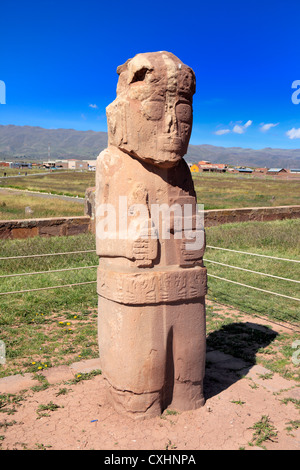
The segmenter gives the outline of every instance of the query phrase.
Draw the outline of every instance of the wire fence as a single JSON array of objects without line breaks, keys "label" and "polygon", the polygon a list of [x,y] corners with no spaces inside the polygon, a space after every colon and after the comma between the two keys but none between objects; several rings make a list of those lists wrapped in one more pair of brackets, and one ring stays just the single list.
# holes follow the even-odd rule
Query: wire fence
[{"label": "wire fence", "polygon": [[4,275],[0,275],[0,278],[16,277],[21,276],[40,275],[41,274],[55,273],[69,271],[80,270],[84,269],[97,268],[98,266],[99,265],[94,265],[94,266],[74,267],[70,268],[66,268],[54,270],[39,271],[35,272],[21,273],[8,274]]},{"label": "wire fence", "polygon": [[80,251],[60,252],[56,253],[38,254],[28,255],[17,256],[7,257],[0,257],[0,260],[6,260],[21,259],[30,258],[47,257],[52,256],[67,255],[72,254],[89,253],[97,251],[95,250],[83,250],[81,251]]},{"label": "wire fence", "polygon": [[242,251],[235,250],[221,247],[218,247],[207,245],[207,248],[210,248],[220,250],[237,253],[250,255],[253,256],[268,258],[276,260],[293,262],[296,263],[300,263],[300,260],[295,260],[287,258],[284,258],[267,255],[254,253]]},{"label": "wire fence", "polygon": [[268,273],[264,273],[259,271],[256,271],[240,267],[227,264],[215,261],[216,260],[210,260],[206,258],[204,258],[204,261],[230,268],[245,271],[243,272],[248,272],[259,275],[273,278],[281,280],[284,280],[289,282],[300,283],[300,280],[291,279],[274,275]]},{"label": "wire fence", "polygon": [[88,284],[92,284],[98,282],[96,281],[85,281],[87,282],[76,283],[59,285],[57,286],[53,286],[38,288],[30,289],[15,291],[5,292],[1,292],[0,295],[17,294],[34,292],[38,291],[42,291],[60,288],[70,287]]},{"label": "wire fence", "polygon": [[[299,284],[300,280],[293,279],[262,272],[228,264],[206,258],[203,258],[205,262],[228,268],[266,277],[280,280],[281,281]],[[259,291],[263,293],[279,297],[298,302],[300,302],[300,298],[283,294],[265,289],[240,282],[225,278],[214,274],[208,273],[208,277],[240,286],[249,289]],[[93,269],[97,268],[97,264],[88,266],[73,267],[60,269],[41,271],[19,273],[15,273],[0,275],[0,278],[5,278],[23,276],[29,276],[79,270]],[[53,286],[28,289],[10,291],[6,292],[0,292],[0,296],[26,293],[71,287],[96,283],[98,281],[94,280],[93,281],[89,281],[65,284]],[[62,256],[74,254],[91,253],[96,253],[96,250],[92,249],[93,250],[86,250],[40,254],[4,257],[0,257],[0,261],[13,260],[55,256]],[[254,253],[207,245],[207,248],[259,257],[268,258],[274,260],[295,263],[300,263],[300,260],[290,259],[255,253]]]},{"label": "wire fence", "polygon": [[211,277],[224,281],[228,282],[245,287],[259,291],[270,294],[293,300],[300,302],[300,299],[289,296],[282,294],[259,288],[242,283],[224,278],[215,275],[209,274],[207,275],[210,277]]},{"label": "wire fence", "polygon": [[[231,270],[252,275],[257,281],[257,276],[267,280],[278,280],[285,288],[289,288],[288,283],[295,287],[300,283],[300,280],[282,276],[234,265],[233,261],[231,264],[204,257],[205,263],[215,265],[216,267],[227,268],[226,277],[208,272],[208,277],[215,280],[221,284],[221,295],[214,293],[214,295],[210,294],[207,297],[215,302],[228,307],[227,303],[229,298],[233,298],[229,291],[225,292],[226,301],[224,298],[222,284],[224,282],[241,288],[242,296],[242,301],[237,301],[234,297],[233,304],[238,306],[239,311],[245,313],[246,298],[250,299],[251,306],[246,308],[250,308],[251,314],[257,317],[262,317],[258,314],[263,314],[262,319],[266,317],[264,302],[266,298],[273,297],[278,299],[275,305],[271,303],[268,306],[272,320],[270,318],[269,313],[267,313],[268,321],[279,320],[280,322],[290,326],[293,331],[298,331],[297,327],[299,320],[299,310],[295,312],[293,304],[300,302],[300,298],[293,296],[295,290],[292,290],[291,295],[284,294],[267,289],[226,278]],[[288,264],[299,263],[300,260],[286,258],[249,252],[207,245],[207,248],[220,251],[226,256],[233,254],[244,255],[256,257],[269,260],[276,263],[276,266]],[[250,291],[262,293],[253,306],[253,297]],[[279,303],[280,299],[290,301],[286,303]],[[292,277],[296,271],[292,266]],[[258,304],[262,302],[263,310]],[[239,260],[240,261],[244,259],[242,255]],[[262,295],[264,296],[264,300],[262,301]]]}]

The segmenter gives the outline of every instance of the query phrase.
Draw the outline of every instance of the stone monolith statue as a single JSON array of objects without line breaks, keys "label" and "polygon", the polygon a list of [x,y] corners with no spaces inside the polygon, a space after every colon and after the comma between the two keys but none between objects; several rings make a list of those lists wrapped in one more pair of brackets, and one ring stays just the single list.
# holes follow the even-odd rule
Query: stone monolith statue
[{"label": "stone monolith statue", "polygon": [[195,89],[195,73],[170,52],[140,53],[116,69],[118,74],[117,97],[107,108],[108,134],[108,146],[98,157],[96,175],[96,237],[99,260],[97,288],[99,299],[99,344],[102,372],[108,386],[108,394],[115,408],[133,417],[143,418],[158,415],[167,407],[178,410],[196,409],[204,404],[203,381],[205,366],[205,313],[206,271],[202,259],[205,247],[204,230],[198,220],[196,196],[189,168],[183,158],[187,151],[192,125],[192,100]]}]

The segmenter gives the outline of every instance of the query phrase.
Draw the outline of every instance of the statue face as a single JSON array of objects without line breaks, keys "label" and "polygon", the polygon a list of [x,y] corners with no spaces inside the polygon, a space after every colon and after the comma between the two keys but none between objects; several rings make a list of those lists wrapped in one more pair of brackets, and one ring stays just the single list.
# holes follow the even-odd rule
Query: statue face
[{"label": "statue face", "polygon": [[194,72],[171,53],[165,52],[139,54],[118,68],[119,78],[116,100],[107,107],[109,143],[138,158],[160,166],[172,167],[186,154],[192,127],[192,98],[195,91],[195,79]]}]

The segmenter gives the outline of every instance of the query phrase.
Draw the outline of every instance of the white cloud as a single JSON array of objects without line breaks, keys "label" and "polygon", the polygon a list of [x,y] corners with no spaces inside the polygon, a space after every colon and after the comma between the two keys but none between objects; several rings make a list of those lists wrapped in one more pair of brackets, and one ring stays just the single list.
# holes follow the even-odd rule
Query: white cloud
[{"label": "white cloud", "polygon": [[280,123],[271,123],[263,124],[262,122],[260,130],[263,132],[266,132],[273,127],[275,127]]},{"label": "white cloud", "polygon": [[82,119],[85,120],[87,119],[85,115],[82,113],[81,116]]},{"label": "white cloud", "polygon": [[291,139],[300,138],[300,128],[296,129],[297,128],[293,128],[289,130],[286,133],[287,136]]},{"label": "white cloud", "polygon": [[230,129],[222,129],[215,131],[214,134],[217,135],[224,135],[228,133],[230,133]]},{"label": "white cloud", "polygon": [[233,127],[233,131],[234,133],[243,134],[245,131],[243,127],[244,126],[236,125]]},{"label": "white cloud", "polygon": [[240,125],[236,124],[233,128],[233,132],[234,132],[238,134],[243,134],[248,127],[251,126],[253,121],[249,120],[243,125]]},{"label": "white cloud", "polygon": [[96,109],[98,109],[98,106],[95,104],[89,104],[89,107]]},{"label": "white cloud", "polygon": [[251,126],[253,122],[252,120],[248,120],[244,125],[240,124],[243,122],[241,121],[230,122],[229,125],[230,127],[233,126],[232,130],[228,128],[224,129],[220,129],[214,132],[215,135],[224,135],[229,133],[232,132],[239,134],[243,134],[249,126]]}]

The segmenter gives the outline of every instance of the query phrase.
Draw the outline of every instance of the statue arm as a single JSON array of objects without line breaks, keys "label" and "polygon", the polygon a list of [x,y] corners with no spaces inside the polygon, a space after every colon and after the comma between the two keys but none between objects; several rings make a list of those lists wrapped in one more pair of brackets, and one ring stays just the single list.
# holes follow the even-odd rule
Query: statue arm
[{"label": "statue arm", "polygon": [[135,228],[134,220],[131,221],[126,233],[119,232],[115,230],[104,231],[105,225],[103,225],[101,220],[96,221],[96,253],[101,257],[124,257],[134,262],[136,266],[144,267],[152,265],[154,259],[156,259],[158,251],[158,242],[156,229],[151,225],[151,221],[148,217],[143,220],[138,219],[137,225]]},{"label": "statue arm", "polygon": [[[111,176],[108,171],[110,163],[118,157],[115,148],[113,154],[108,148],[99,155],[97,163],[97,170],[99,175],[96,186],[96,252],[101,257],[110,257],[114,258],[121,257],[127,258],[137,266],[151,266],[158,253],[158,243],[154,227],[151,226],[151,220],[147,203],[148,195],[147,190],[142,183],[138,182],[132,185],[126,196],[121,196],[117,201],[118,191],[122,192],[118,185],[119,181],[122,177],[116,170]],[[110,188],[114,188],[113,192]]]},{"label": "statue arm", "polygon": [[[152,237],[150,232],[148,237],[143,234],[135,239],[119,239],[117,233],[115,238],[103,239],[96,237],[96,252],[99,257],[124,257],[136,263],[134,264],[141,267],[144,266],[151,266],[153,261],[157,256],[158,240]],[[110,235],[112,237],[111,232]]]},{"label": "statue arm", "polygon": [[[129,259],[133,259],[133,246],[132,241],[128,240],[119,240],[117,232],[114,238],[106,238],[96,237],[96,252],[98,256],[103,257],[125,257]],[[112,233],[110,233],[110,237],[114,237]]]}]

